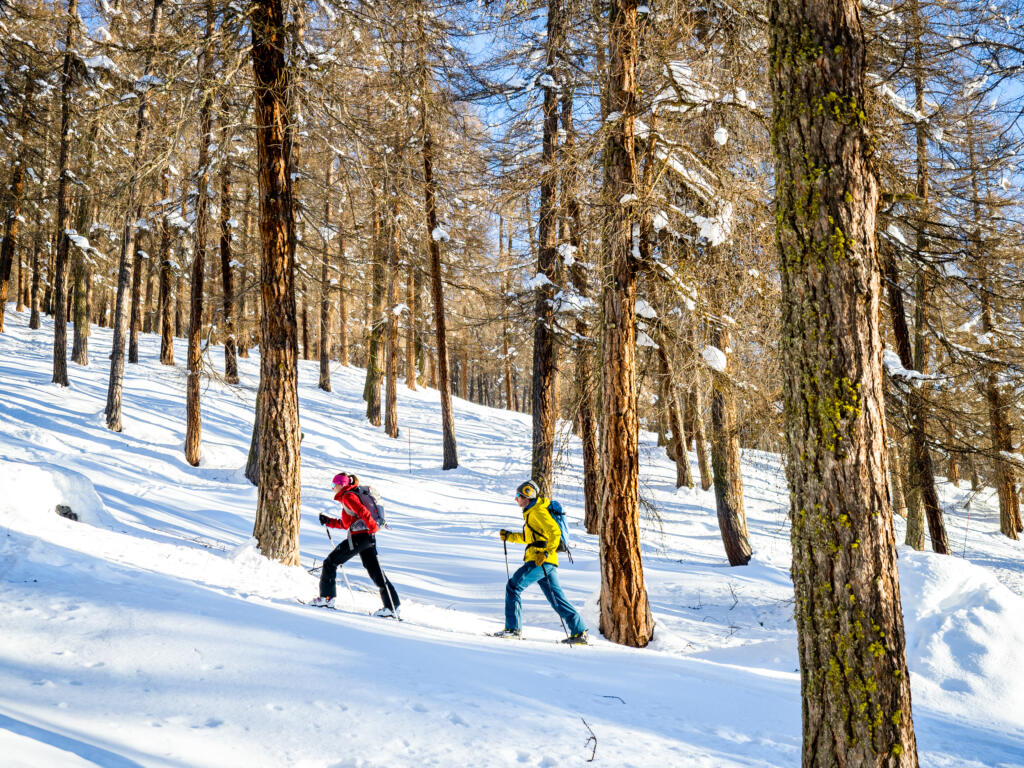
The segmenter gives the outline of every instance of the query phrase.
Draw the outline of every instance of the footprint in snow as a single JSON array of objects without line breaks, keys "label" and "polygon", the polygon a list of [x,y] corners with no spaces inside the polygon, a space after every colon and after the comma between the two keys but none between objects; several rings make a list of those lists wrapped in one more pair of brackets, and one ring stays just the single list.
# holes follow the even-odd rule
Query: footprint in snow
[{"label": "footprint in snow", "polygon": [[468,723],[459,715],[453,712],[448,714],[448,721],[455,725],[460,725],[468,727]]},{"label": "footprint in snow", "polygon": [[411,707],[413,711],[424,713],[429,711],[429,708],[425,705],[421,703],[417,702]]}]

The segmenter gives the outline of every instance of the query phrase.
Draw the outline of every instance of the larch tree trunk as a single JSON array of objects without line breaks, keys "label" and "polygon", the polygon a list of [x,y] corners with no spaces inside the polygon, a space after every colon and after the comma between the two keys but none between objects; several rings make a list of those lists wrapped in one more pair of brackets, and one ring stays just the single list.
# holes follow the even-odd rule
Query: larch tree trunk
[{"label": "larch tree trunk", "polygon": [[769,61],[773,103],[771,140],[775,159],[776,241],[782,280],[782,366],[791,514],[792,571],[801,676],[803,767],[908,768],[918,765],[888,483],[888,465],[879,326],[880,289],[874,225],[879,191],[869,161],[872,143],[864,110],[865,42],[857,0],[810,0],[800,4],[771,0]]},{"label": "larch tree trunk", "polygon": [[[107,428],[120,433],[122,426],[122,406],[123,380],[125,359],[124,340],[127,329],[127,302],[131,279],[131,260],[134,256],[135,247],[136,223],[140,215],[140,200],[143,166],[148,146],[149,120],[149,89],[145,88],[140,91],[131,163],[132,167],[126,198],[127,205],[121,239],[117,284],[117,291],[113,322],[113,338],[105,415]],[[143,72],[143,80],[147,82],[153,75],[155,51],[155,39],[161,23],[163,0],[154,0],[149,24],[146,60]]]},{"label": "larch tree trunk", "polygon": [[381,413],[381,382],[383,373],[381,365],[384,332],[386,327],[386,319],[383,315],[386,289],[386,265],[388,253],[381,211],[375,210],[374,214],[372,243],[373,253],[372,278],[372,292],[370,324],[367,330],[367,358],[363,397],[367,404],[366,415],[369,422],[374,426],[380,426],[382,422]]},{"label": "larch tree trunk", "polygon": [[635,231],[639,229],[639,206],[635,199],[639,192],[635,145],[635,124],[638,107],[637,67],[639,58],[637,0],[612,0],[609,13],[609,43],[608,92],[610,108],[622,116],[609,125],[605,144],[603,197],[608,217],[603,245],[604,270],[607,275],[603,296],[602,409],[604,445],[600,475],[616,481],[603,483],[600,547],[601,588],[600,595],[600,631],[614,643],[644,648],[655,632],[646,590],[639,539],[639,467],[635,319],[635,306],[638,263],[633,254]]},{"label": "larch tree trunk", "polygon": [[[994,478],[999,500],[1001,533],[1011,539],[1018,539],[1020,517],[1020,501],[1017,494],[1015,472],[1012,464],[1003,458],[1005,454],[1010,454],[1014,450],[1007,403],[1000,388],[999,373],[992,364],[982,365],[984,373],[983,389],[989,412],[989,429],[993,458]],[[986,263],[986,254],[981,252],[981,235],[980,228],[983,216],[981,208],[981,194],[977,177],[978,168],[972,122],[967,118],[967,131],[974,226],[973,236],[974,260],[977,265],[977,281],[981,310],[981,334],[991,336],[995,330],[991,303],[992,287]]]},{"label": "larch tree trunk", "polygon": [[230,385],[239,383],[236,338],[235,262],[233,253],[232,216],[232,202],[231,171],[228,153],[231,141],[230,133],[225,128],[222,132],[222,150],[220,174],[219,248],[221,267],[222,295],[222,320],[224,355],[224,378]]},{"label": "larch tree trunk", "polygon": [[69,385],[67,370],[67,304],[70,240],[67,233],[70,211],[70,194],[68,177],[71,139],[71,97],[73,76],[72,71],[78,22],[78,0],[68,0],[64,55],[61,78],[61,112],[58,169],[57,209],[56,230],[57,244],[55,266],[51,278],[54,295],[54,306],[53,383],[65,387]]},{"label": "larch tree trunk", "polygon": [[211,158],[209,149],[213,140],[212,119],[213,84],[212,80],[213,54],[211,44],[216,19],[212,0],[207,0],[207,14],[204,49],[201,54],[199,80],[203,91],[199,117],[200,128],[197,179],[197,191],[191,276],[190,315],[187,343],[185,460],[192,466],[198,466],[201,456],[201,407],[202,337],[205,270],[210,202],[209,187]]},{"label": "larch tree trunk", "polygon": [[893,514],[907,519],[907,503],[904,491],[902,459],[901,453],[897,444],[893,442],[889,449],[890,467],[890,483],[892,496]]},{"label": "larch tree trunk", "polygon": [[[23,147],[22,151],[17,151],[11,172],[11,180],[4,202],[8,208],[4,226],[3,241],[0,247],[0,333],[4,332],[4,321],[13,261],[18,250],[17,243],[21,219],[21,211],[24,198],[25,164]],[[36,74],[27,69],[23,94],[24,101],[17,132],[26,137],[31,113],[31,103],[34,95]],[[33,267],[33,281],[38,270]]]},{"label": "larch tree trunk", "polygon": [[299,564],[300,482],[300,435],[297,387],[298,354],[294,284],[295,256],[295,228],[292,197],[289,118],[288,113],[288,75],[284,59],[286,29],[282,0],[254,0],[250,7],[253,70],[255,82],[255,119],[259,169],[261,262],[260,280],[262,301],[260,402],[258,406],[258,497],[254,534],[263,555],[290,565]]},{"label": "larch tree trunk", "polygon": [[173,345],[174,333],[174,305],[172,295],[175,265],[170,257],[171,235],[171,229],[164,218],[160,225],[159,276],[159,290],[158,301],[160,317],[160,332],[161,336],[160,353],[160,362],[165,365],[174,365],[174,349]]},{"label": "larch tree trunk", "polygon": [[350,353],[349,346],[349,331],[346,280],[347,260],[345,250],[345,239],[341,227],[339,218],[338,237],[338,265],[340,274],[339,285],[338,311],[339,319],[339,332],[338,336],[339,350],[339,362],[344,366],[348,366]]},{"label": "larch tree trunk", "polygon": [[727,361],[725,370],[712,372],[712,401],[711,414],[712,434],[711,455],[717,514],[721,535],[730,566],[747,565],[752,555],[745,515],[739,439],[737,431],[735,399],[728,376],[730,339],[729,331],[716,322],[712,335],[712,344],[721,350]]},{"label": "larch tree trunk", "polygon": [[43,244],[41,212],[37,207],[36,224],[36,232],[33,240],[32,263],[32,274],[30,290],[30,312],[29,329],[39,330],[41,321],[41,302],[42,298],[41,285],[41,275],[42,265],[40,256]]},{"label": "larch tree trunk", "polygon": [[[594,351],[590,341],[591,331],[585,315],[581,312],[576,315],[574,326],[577,343],[574,359],[574,374],[577,404],[577,419],[583,455],[584,525],[587,532],[596,535],[600,525],[600,495],[598,441],[594,389]],[[572,259],[568,272],[575,292],[579,297],[590,298],[590,290],[586,268],[587,256],[584,252],[583,229],[583,217],[578,195],[580,180],[575,164],[575,144],[576,136],[573,113],[574,100],[572,92],[564,88],[560,98],[560,123],[565,135],[564,150],[569,161],[562,170],[565,205]]]},{"label": "larch tree trunk", "polygon": [[437,355],[437,385],[440,397],[442,424],[442,469],[446,470],[458,468],[458,457],[451,398],[444,298],[441,263],[440,240],[436,204],[436,183],[433,176],[434,153],[432,136],[428,117],[428,89],[426,39],[420,20],[420,121],[424,177],[424,209],[427,244],[431,275],[431,293],[433,306]]},{"label": "larch tree trunk", "polygon": [[406,289],[405,293],[406,315],[406,370],[405,375],[407,388],[416,391],[416,350],[418,315],[418,308],[415,275],[418,267],[414,265],[411,255],[406,270]]},{"label": "larch tree trunk", "polygon": [[128,353],[127,362],[133,364],[138,364],[139,360],[138,344],[142,315],[141,288],[143,273],[143,260],[144,252],[138,237],[135,245],[133,258],[129,318]]},{"label": "larch tree trunk", "polygon": [[[89,364],[88,343],[90,332],[89,307],[91,288],[91,277],[92,267],[81,248],[76,247],[72,261],[72,271],[74,287],[73,306],[74,329],[72,348],[72,362],[85,366]],[[95,150],[99,123],[95,123],[85,138],[85,150],[86,158],[79,177],[84,186],[88,186],[92,175],[95,158]],[[79,196],[74,228],[80,235],[88,229],[90,216],[92,212],[93,200],[91,193],[82,192]]]},{"label": "larch tree trunk", "polygon": [[[713,484],[712,472],[708,460],[708,456],[705,424],[703,415],[704,403],[702,384],[699,375],[695,374],[687,396],[687,409],[690,416],[693,432],[699,472],[701,489],[707,491]],[[691,330],[691,342],[696,344],[696,327]]]},{"label": "larch tree trunk", "polygon": [[[319,361],[319,376],[318,387],[325,392],[331,392],[330,359],[331,293],[332,284],[330,274],[330,235],[324,237],[321,259],[320,286],[320,327],[318,351]],[[329,162],[326,171],[325,185],[327,190],[324,202],[324,225],[326,234],[331,232],[332,224],[333,172],[333,163]]]},{"label": "larch tree trunk", "polygon": [[672,434],[671,447],[671,456],[677,467],[676,488],[684,487],[693,488],[694,482],[687,453],[682,414],[679,408],[676,384],[667,351],[663,345],[664,340],[660,340],[657,352],[665,390],[670,429]]},{"label": "larch tree trunk", "polygon": [[[910,425],[909,442],[907,503],[908,521],[905,543],[919,550],[924,546],[923,527],[918,525],[918,521],[928,520],[934,552],[945,553],[949,551],[934,475],[934,469],[930,450],[927,445],[926,404],[921,392],[916,386],[903,386]],[[918,337],[916,350],[912,350],[899,276],[894,253],[887,247],[882,250],[882,270],[884,274],[894,332],[893,339],[903,367],[909,370],[917,370],[924,373],[926,355],[923,328],[924,302],[922,294],[918,294]],[[919,291],[923,286],[919,283]]]},{"label": "larch tree trunk", "polygon": [[397,438],[399,434],[397,408],[397,387],[399,346],[398,341],[398,316],[396,312],[400,274],[400,199],[397,178],[391,196],[388,232],[388,268],[385,311],[387,319],[386,332],[386,377],[384,425],[386,434],[392,438]]},{"label": "larch tree trunk", "polygon": [[558,412],[557,391],[558,352],[555,329],[554,299],[557,267],[558,217],[557,188],[560,174],[556,159],[559,130],[559,101],[560,85],[556,79],[560,74],[559,57],[565,44],[565,11],[562,0],[547,0],[546,58],[543,78],[542,139],[538,228],[537,273],[547,278],[534,288],[535,297],[534,310],[532,404],[532,449],[531,476],[540,486],[543,494],[550,495],[552,487],[554,442]]}]

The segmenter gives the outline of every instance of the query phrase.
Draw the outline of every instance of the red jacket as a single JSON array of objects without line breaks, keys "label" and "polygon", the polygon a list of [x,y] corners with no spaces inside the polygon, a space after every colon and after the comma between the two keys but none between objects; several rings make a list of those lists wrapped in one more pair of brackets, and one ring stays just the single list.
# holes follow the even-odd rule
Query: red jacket
[{"label": "red jacket", "polygon": [[342,504],[342,512],[341,519],[333,518],[327,518],[326,527],[348,530],[356,524],[353,533],[365,530],[372,534],[378,532],[378,525],[353,488],[347,487],[337,493],[334,498]]}]

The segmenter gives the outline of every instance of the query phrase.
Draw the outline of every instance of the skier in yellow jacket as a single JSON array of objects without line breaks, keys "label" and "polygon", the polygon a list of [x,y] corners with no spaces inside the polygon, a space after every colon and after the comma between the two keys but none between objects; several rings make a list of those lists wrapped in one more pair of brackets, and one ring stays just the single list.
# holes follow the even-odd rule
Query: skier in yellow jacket
[{"label": "skier in yellow jacket", "polygon": [[557,552],[561,536],[561,529],[550,514],[549,509],[560,509],[559,502],[540,496],[538,484],[531,480],[517,487],[516,500],[523,512],[524,524],[522,532],[501,529],[500,534],[502,541],[525,544],[524,565],[511,576],[506,586],[505,628],[494,635],[498,637],[521,637],[521,592],[530,585],[537,582],[550,604],[566,624],[569,635],[563,642],[570,644],[587,644],[587,631],[581,617],[564,595],[557,577],[558,556]]}]

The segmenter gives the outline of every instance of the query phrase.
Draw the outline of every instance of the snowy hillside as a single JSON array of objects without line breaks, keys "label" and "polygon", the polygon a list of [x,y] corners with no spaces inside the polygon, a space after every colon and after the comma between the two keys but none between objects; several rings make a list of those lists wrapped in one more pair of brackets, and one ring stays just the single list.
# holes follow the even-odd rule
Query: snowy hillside
[{"label": "snowy hillside", "polygon": [[[648,434],[643,435],[642,492],[658,511],[643,530],[647,582],[657,626],[654,642],[644,651],[611,645],[597,634],[597,542],[582,532],[579,445],[563,436],[557,493],[569,512],[576,562],[559,569],[563,586],[592,629],[591,647],[565,648],[558,618],[535,587],[524,594],[524,641],[484,637],[502,626],[506,565],[497,530],[522,521],[512,493],[529,469],[530,417],[454,401],[461,468],[442,473],[437,392],[399,390],[401,439],[390,440],[363,419],[362,370],[334,367],[332,394],[317,391],[318,363],[301,363],[303,565],[312,568],[331,548],[316,515],[337,509],[328,487],[335,471],[351,470],[383,496],[393,528],[379,536],[382,565],[402,596],[404,623],[370,618],[380,602],[357,559],[346,566],[354,596],[339,577],[339,612],[312,609],[295,601],[316,595],[315,576],[262,559],[250,538],[257,492],[242,476],[250,434],[259,359],[241,360],[241,386],[208,385],[203,394],[203,462],[197,469],[184,462],[184,369],[159,366],[156,336],[141,338],[142,364],[126,367],[124,433],[109,433],[103,421],[110,333],[94,328],[89,368],[69,365],[70,389],[50,385],[52,325],[34,332],[10,304],[6,331],[0,338],[0,763],[6,766],[567,766],[592,764],[608,766],[796,766],[800,756],[800,707],[784,478],[776,456],[746,453],[743,481],[755,558],[748,567],[730,569],[725,561],[711,493],[674,489],[675,470]],[[1024,688],[1017,661],[1024,644],[1024,547],[1000,537],[993,494],[943,486],[954,558],[899,551],[918,742],[923,766],[1024,766]],[[53,514],[58,502],[81,514],[77,523]],[[522,550],[509,545],[510,568]]]}]

